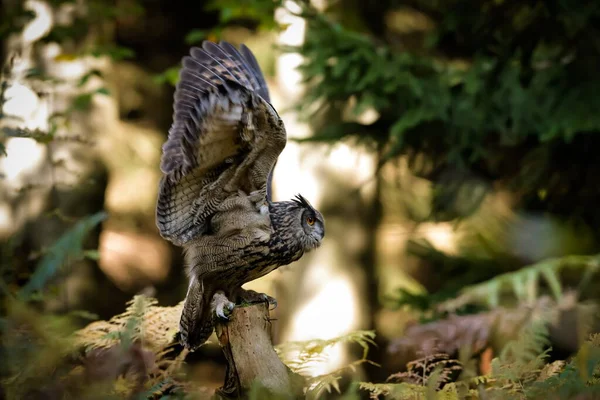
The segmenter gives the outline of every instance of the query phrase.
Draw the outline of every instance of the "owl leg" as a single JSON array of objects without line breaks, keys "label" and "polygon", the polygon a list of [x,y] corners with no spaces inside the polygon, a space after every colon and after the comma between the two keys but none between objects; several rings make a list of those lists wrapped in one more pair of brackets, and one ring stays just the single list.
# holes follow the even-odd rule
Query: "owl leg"
[{"label": "owl leg", "polygon": [[216,314],[216,316],[223,319],[228,320],[235,305],[234,303],[230,301],[226,296],[223,291],[219,291],[214,294],[211,303],[211,309],[212,313]]},{"label": "owl leg", "polygon": [[250,304],[263,303],[267,303],[271,306],[270,310],[276,309],[277,305],[277,300],[274,298],[266,294],[257,292],[253,290],[247,290],[240,287],[235,293],[236,299],[238,303],[242,302]]}]

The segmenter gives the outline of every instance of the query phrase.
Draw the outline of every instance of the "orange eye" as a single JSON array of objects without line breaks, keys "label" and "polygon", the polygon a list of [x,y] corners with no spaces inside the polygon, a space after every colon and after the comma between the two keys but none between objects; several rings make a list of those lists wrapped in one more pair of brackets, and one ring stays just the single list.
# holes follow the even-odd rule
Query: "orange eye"
[{"label": "orange eye", "polygon": [[307,224],[313,226],[315,222],[315,218],[313,217],[308,217],[306,220]]}]

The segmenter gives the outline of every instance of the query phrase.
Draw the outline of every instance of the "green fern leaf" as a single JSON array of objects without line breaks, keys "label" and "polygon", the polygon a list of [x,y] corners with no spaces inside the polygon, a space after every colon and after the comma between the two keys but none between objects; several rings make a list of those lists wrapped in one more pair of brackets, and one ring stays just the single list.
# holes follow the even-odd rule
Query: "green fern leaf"
[{"label": "green fern leaf", "polygon": [[102,211],[87,217],[76,223],[75,226],[62,235],[48,250],[37,266],[35,271],[26,285],[18,292],[18,297],[23,300],[28,299],[34,292],[42,289],[51,278],[57,274],[69,259],[78,259],[82,257],[84,253],[83,248],[83,242],[89,232],[107,217],[106,213]]},{"label": "green fern leaf", "polygon": [[577,269],[583,271],[583,279],[589,280],[591,276],[599,271],[600,254],[591,256],[569,256],[544,260],[538,263],[525,267],[520,270],[500,275],[486,282],[466,287],[457,298],[439,304],[439,310],[452,311],[469,304],[483,303],[492,308],[498,308],[501,296],[512,292],[518,300],[531,304],[537,299],[539,282],[541,277],[546,281],[554,298],[559,301],[563,295],[559,274],[563,269]]}]

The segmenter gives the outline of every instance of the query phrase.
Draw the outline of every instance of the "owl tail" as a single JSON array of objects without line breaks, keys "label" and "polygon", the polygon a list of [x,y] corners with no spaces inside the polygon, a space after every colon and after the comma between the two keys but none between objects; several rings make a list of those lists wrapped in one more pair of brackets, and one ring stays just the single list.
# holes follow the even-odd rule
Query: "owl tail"
[{"label": "owl tail", "polygon": [[190,280],[190,284],[184,304],[180,321],[180,344],[192,351],[200,347],[209,337],[212,333],[214,328],[213,316],[211,312],[210,300],[213,295],[212,291],[205,287],[202,281],[192,277]]}]

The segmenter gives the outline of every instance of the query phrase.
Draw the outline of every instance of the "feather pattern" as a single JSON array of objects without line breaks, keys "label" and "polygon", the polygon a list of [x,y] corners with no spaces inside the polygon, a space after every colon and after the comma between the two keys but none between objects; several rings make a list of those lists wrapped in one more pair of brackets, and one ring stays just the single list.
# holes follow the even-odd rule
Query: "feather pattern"
[{"label": "feather pattern", "polygon": [[243,45],[241,53],[229,43],[204,42],[202,48],[191,48],[190,55],[183,58],[179,81],[174,98],[174,120],[163,148],[161,168],[164,175],[160,184],[157,206],[157,225],[162,236],[179,246],[208,231],[207,221],[221,203],[234,192],[240,189],[247,194],[262,190],[266,201],[270,201],[270,183],[273,167],[286,142],[285,129],[275,109],[268,103],[269,95],[264,78],[252,53]]},{"label": "feather pattern", "polygon": [[286,143],[285,128],[275,109],[270,104],[266,83],[255,58],[245,45],[238,50],[230,44],[205,42],[201,48],[191,48],[190,55],[183,58],[180,79],[174,97],[174,120],[163,148],[161,164],[162,176],[156,210],[156,221],[161,235],[185,250],[187,271],[190,282],[180,321],[180,342],[192,351],[202,345],[212,333],[215,315],[223,316],[225,308],[231,310],[235,301],[264,300],[266,295],[249,294],[241,286],[299,258],[306,252],[318,247],[325,233],[323,217],[300,194],[293,201],[271,202],[270,185],[273,168]]}]

